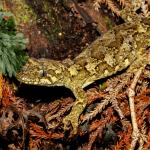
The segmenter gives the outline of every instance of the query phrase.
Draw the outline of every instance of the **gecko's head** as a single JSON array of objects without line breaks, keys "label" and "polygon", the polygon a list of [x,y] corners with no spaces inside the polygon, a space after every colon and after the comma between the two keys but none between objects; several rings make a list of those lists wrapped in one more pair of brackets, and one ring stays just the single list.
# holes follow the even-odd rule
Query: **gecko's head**
[{"label": "gecko's head", "polygon": [[58,61],[53,61],[45,59],[39,59],[30,58],[28,61],[16,75],[17,80],[21,82],[21,83],[33,85],[46,86],[50,86],[57,85],[57,82],[59,82],[61,73],[62,73],[61,66],[56,62]]}]

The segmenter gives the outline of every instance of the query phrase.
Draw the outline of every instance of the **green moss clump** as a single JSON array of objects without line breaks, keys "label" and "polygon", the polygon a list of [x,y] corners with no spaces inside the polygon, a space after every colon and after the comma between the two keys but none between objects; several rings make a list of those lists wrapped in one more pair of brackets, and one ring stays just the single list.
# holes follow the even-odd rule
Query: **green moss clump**
[{"label": "green moss clump", "polygon": [[11,34],[15,34],[16,32],[16,30],[15,25],[16,27],[14,19],[11,13],[7,12],[0,11],[0,31],[2,32],[10,35]]}]

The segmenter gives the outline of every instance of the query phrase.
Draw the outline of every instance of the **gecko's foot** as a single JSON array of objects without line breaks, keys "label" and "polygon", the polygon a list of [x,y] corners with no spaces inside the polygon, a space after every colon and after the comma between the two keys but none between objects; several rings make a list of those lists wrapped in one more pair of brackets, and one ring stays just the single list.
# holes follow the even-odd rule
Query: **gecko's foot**
[{"label": "gecko's foot", "polygon": [[71,134],[73,135],[77,134],[78,128],[78,121],[79,115],[73,114],[74,113],[70,113],[70,114],[66,116],[63,120],[64,128],[65,131],[70,129],[69,128],[70,123],[71,123],[73,130],[72,128]]},{"label": "gecko's foot", "polygon": [[76,135],[78,130],[79,120],[80,115],[83,111],[86,105],[85,97],[83,100],[81,99],[74,104],[72,109],[70,113],[70,114],[67,115],[63,120],[64,126],[64,130],[68,130],[69,129],[68,127],[69,123],[71,123],[73,130],[72,128],[71,135]]}]

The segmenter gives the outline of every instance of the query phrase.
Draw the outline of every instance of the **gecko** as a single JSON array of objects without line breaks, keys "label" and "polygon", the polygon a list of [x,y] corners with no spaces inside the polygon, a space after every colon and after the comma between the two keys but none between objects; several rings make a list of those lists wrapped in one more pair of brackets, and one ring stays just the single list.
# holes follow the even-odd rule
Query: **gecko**
[{"label": "gecko", "polygon": [[[78,56],[73,59],[69,61],[68,60],[62,61],[52,60],[44,58],[39,59],[31,58],[30,57],[28,61],[16,75],[17,80],[23,83],[31,85],[46,86],[63,86],[70,89],[73,93],[76,99],[74,103],[70,113],[64,117],[63,122],[64,126],[64,130],[67,130],[68,124],[70,122],[72,126],[72,134],[76,134],[78,128],[80,115],[86,107],[88,97],[87,96],[84,88],[98,80],[108,77],[133,65],[134,66],[130,68],[137,68],[138,64],[134,62],[140,62],[140,66],[146,63],[150,65],[150,56],[148,51],[150,44],[150,20],[146,21],[139,19],[133,17],[132,22],[129,14],[128,15],[126,23],[119,25],[110,30],[101,37],[98,38],[92,43],[83,50]],[[137,61],[141,59],[143,61]]]}]

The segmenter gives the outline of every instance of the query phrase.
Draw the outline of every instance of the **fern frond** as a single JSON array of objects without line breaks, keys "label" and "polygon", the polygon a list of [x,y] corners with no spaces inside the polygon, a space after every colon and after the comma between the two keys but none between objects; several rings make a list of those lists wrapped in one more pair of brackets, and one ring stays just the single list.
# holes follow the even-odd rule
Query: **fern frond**
[{"label": "fern frond", "polygon": [[120,16],[120,10],[126,8],[124,7],[128,8],[131,8],[132,6],[135,10],[136,9],[141,7],[143,2],[141,2],[141,0],[134,1],[130,0],[95,0],[93,5],[96,10],[97,10],[102,6],[100,5],[105,4],[108,8],[109,9],[115,14],[118,16]]},{"label": "fern frond", "polygon": [[16,73],[26,61],[27,60],[27,56],[25,52],[23,50],[25,49],[27,41],[21,33],[17,33],[16,30],[15,22],[13,17],[10,13],[4,12],[0,10],[0,48],[0,72],[5,75],[7,75],[10,77],[15,76]]},{"label": "fern frond", "polygon": [[95,0],[94,4],[94,8],[97,10],[98,10],[102,4],[105,4],[108,8],[109,9],[118,16],[120,16],[120,12],[119,8],[118,8],[113,0]]},{"label": "fern frond", "polygon": [[111,100],[112,106],[117,112],[120,118],[123,119],[124,117],[123,113],[119,106],[116,98],[114,98]]},{"label": "fern frond", "polygon": [[83,124],[85,121],[93,120],[91,119],[94,118],[98,113],[102,112],[102,111],[106,106],[106,104],[107,106],[110,101],[109,99],[105,99],[100,103],[98,104],[94,110],[89,113],[85,115],[82,121]]},{"label": "fern frond", "polygon": [[15,76],[16,72],[25,62],[27,58],[25,52],[22,50],[26,48],[25,47],[26,39],[25,40],[22,34],[11,35],[4,33],[0,32],[0,39],[1,37],[0,46],[0,73],[1,71],[4,75],[8,75],[10,77]]},{"label": "fern frond", "polygon": [[121,6],[124,7],[131,7],[131,1],[129,0],[119,0]]},{"label": "fern frond", "polygon": [[107,5],[110,10],[118,16],[120,16],[120,11],[117,6],[116,6],[112,0],[105,0],[105,4]]}]

